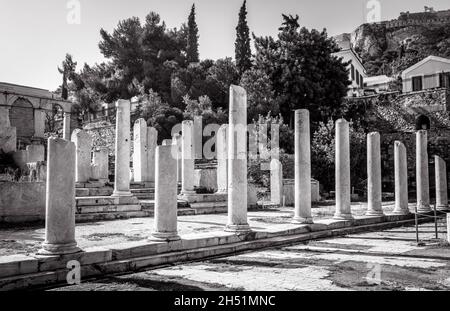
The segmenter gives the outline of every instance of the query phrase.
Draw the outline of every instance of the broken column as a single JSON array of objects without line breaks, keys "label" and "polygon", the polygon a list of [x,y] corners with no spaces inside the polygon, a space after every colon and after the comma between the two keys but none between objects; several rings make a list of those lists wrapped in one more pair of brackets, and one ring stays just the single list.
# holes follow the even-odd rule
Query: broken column
[{"label": "broken column", "polygon": [[171,241],[180,239],[177,232],[177,182],[176,178],[177,174],[176,161],[172,156],[172,145],[158,146],[156,152],[156,171],[155,194],[155,205],[154,230],[152,233],[152,239]]},{"label": "broken column", "polygon": [[217,183],[218,189],[217,194],[226,194],[228,191],[228,177],[227,179],[228,171],[228,138],[227,140],[228,132],[228,125],[224,123],[219,129],[217,133],[216,145],[217,161]]},{"label": "broken column", "polygon": [[63,115],[63,139],[68,140],[72,139],[71,138],[71,113],[69,112],[64,112]]},{"label": "broken column", "polygon": [[270,184],[271,202],[276,205],[283,206],[283,181],[282,166],[281,162],[277,159],[272,159],[270,163]]},{"label": "broken column", "polygon": [[84,183],[88,182],[91,176],[91,156],[92,142],[92,138],[85,130],[75,129],[72,134],[72,140],[76,147],[76,183]]},{"label": "broken column", "polygon": [[311,211],[311,165],[310,130],[309,111],[305,109],[295,110],[295,191],[295,205],[293,223],[308,224],[313,223]]},{"label": "broken column", "polygon": [[130,101],[126,100],[118,100],[116,103],[116,129],[115,152],[115,176],[113,196],[131,196],[130,187],[130,114]]},{"label": "broken column", "polygon": [[181,195],[195,194],[194,187],[194,161],[193,138],[193,122],[189,120],[182,122],[182,186]]},{"label": "broken column", "polygon": [[447,179],[447,175],[446,162],[439,156],[435,155],[435,172],[436,194],[436,209],[440,210],[444,210],[448,209],[448,198]]},{"label": "broken column", "polygon": [[429,184],[428,152],[427,149],[427,130],[419,130],[416,134],[416,173],[417,211],[424,213],[431,211],[430,205]]},{"label": "broken column", "polygon": [[394,141],[394,158],[395,180],[395,207],[393,213],[399,215],[405,215],[409,214],[408,201],[408,182],[407,159],[406,147],[401,141]]},{"label": "broken column", "polygon": [[203,126],[202,117],[200,116],[194,116],[193,133],[193,147],[194,159],[202,159],[203,157]]},{"label": "broken column", "polygon": [[367,176],[368,206],[366,214],[368,216],[383,216],[382,203],[382,191],[381,162],[380,139],[380,134],[377,132],[372,132],[367,135]]},{"label": "broken column", "polygon": [[59,255],[73,253],[80,251],[75,240],[75,144],[69,141],[57,138],[51,138],[48,140],[47,167],[46,200],[45,240],[39,253],[46,255]]},{"label": "broken column", "polygon": [[149,172],[147,154],[148,150],[147,139],[147,122],[141,118],[135,121],[133,129],[133,172],[134,182],[141,182],[148,181],[148,176]]},{"label": "broken column", "polygon": [[103,147],[93,153],[93,165],[95,165],[98,173],[98,180],[101,182],[105,182],[105,183],[109,181],[109,162],[108,155],[109,151],[107,147]]},{"label": "broken column", "polygon": [[147,182],[155,182],[155,154],[157,145],[158,135],[158,131],[153,127],[148,127],[147,130],[147,158],[148,178]]},{"label": "broken column", "polygon": [[351,197],[350,168],[350,156],[349,133],[349,123],[344,119],[340,119],[336,121],[335,154],[335,170],[336,188],[335,192],[336,198],[336,211],[334,217],[336,219],[353,219],[351,211]]},{"label": "broken column", "polygon": [[225,230],[231,232],[240,233],[250,231],[250,227],[247,222],[247,129],[247,96],[246,92],[242,87],[231,85],[230,90],[229,124],[228,141],[228,222]]}]

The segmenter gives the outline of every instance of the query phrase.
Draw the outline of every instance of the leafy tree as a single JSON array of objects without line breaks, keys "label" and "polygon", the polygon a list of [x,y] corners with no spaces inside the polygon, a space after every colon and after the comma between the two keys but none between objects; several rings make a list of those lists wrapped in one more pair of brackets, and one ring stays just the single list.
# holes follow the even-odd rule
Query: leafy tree
[{"label": "leafy tree", "polygon": [[244,73],[239,84],[247,91],[248,109],[247,115],[249,121],[259,118],[260,115],[268,115],[277,116],[279,113],[279,106],[273,90],[272,83],[268,75],[263,70],[252,68]]},{"label": "leafy tree", "polygon": [[238,69],[240,76],[247,70],[251,68],[252,65],[251,60],[250,37],[249,33],[249,29],[246,18],[247,14],[246,5],[246,0],[244,1],[240,10],[238,24],[236,28],[237,35],[235,45],[235,53],[236,65]]},{"label": "leafy tree", "polygon": [[77,64],[78,63],[73,61],[72,57],[70,54],[66,54],[65,59],[62,63],[61,67],[58,67],[58,71],[63,75],[63,79],[61,89],[61,97],[66,100],[68,99],[68,80],[72,80],[76,69]]},{"label": "leafy tree", "polygon": [[199,62],[198,41],[199,37],[198,33],[198,29],[195,18],[195,4],[193,4],[191,10],[190,14],[188,18],[188,28],[187,51],[187,59],[188,63],[194,63]]},{"label": "leafy tree", "polygon": [[230,85],[239,83],[239,75],[238,70],[236,66],[230,57],[222,59],[218,59],[208,70],[206,80],[206,85],[207,89],[205,94],[209,96],[213,102],[213,107],[216,108],[228,109],[229,101],[229,91]]},{"label": "leafy tree", "polygon": [[272,37],[255,38],[256,54],[256,64],[257,68],[265,71],[270,78],[276,95],[280,101],[280,109],[283,116],[292,125],[293,118],[292,110],[296,109],[305,108],[310,110],[312,122],[326,120],[340,105],[347,92],[347,88],[349,84],[346,66],[342,61],[331,54],[340,50],[333,38],[328,38],[326,31],[309,30],[304,27],[300,29],[298,21],[299,17],[295,17],[283,15],[284,20],[276,41]]}]

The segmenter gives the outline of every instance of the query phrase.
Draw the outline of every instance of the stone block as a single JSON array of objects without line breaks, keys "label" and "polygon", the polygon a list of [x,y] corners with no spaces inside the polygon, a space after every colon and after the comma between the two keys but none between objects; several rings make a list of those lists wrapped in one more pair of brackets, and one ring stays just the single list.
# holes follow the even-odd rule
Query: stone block
[{"label": "stone block", "polygon": [[10,276],[34,273],[38,271],[38,261],[34,258],[29,256],[23,255],[13,255],[9,256],[0,256],[0,278],[8,277]]},{"label": "stone block", "polygon": [[1,150],[5,153],[13,152],[17,150],[16,147],[17,138],[16,129],[15,127],[0,127],[0,150]]}]

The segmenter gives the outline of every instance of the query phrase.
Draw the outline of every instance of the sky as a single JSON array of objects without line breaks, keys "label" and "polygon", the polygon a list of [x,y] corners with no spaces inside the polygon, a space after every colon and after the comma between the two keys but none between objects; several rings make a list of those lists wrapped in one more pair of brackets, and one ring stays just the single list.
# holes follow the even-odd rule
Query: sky
[{"label": "sky", "polygon": [[[199,29],[199,50],[201,59],[215,59],[234,56],[235,29],[238,21],[238,13],[243,0],[0,0],[0,81],[54,90],[61,84],[61,77],[57,69],[67,52],[72,54],[80,69],[85,62],[91,65],[105,61],[98,47],[101,27],[110,33],[120,20],[135,16],[143,20],[150,11],[158,12],[169,28],[179,27],[187,19],[193,2],[196,6],[196,19]],[[422,12],[425,6],[430,6],[437,10],[450,9],[449,0],[275,0],[247,0],[249,30],[259,36],[264,35],[276,36],[282,20],[282,14],[300,15],[300,24],[308,28],[327,29],[329,35],[335,35],[345,32],[350,32],[366,21],[373,9],[372,3],[378,2],[381,20],[396,19],[402,11]]]}]

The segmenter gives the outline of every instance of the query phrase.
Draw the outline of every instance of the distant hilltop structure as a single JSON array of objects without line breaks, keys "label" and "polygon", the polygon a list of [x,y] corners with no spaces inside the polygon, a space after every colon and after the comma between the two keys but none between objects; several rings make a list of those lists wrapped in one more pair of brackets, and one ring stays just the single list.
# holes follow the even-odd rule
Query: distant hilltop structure
[{"label": "distant hilltop structure", "polygon": [[442,25],[450,22],[450,10],[436,11],[431,7],[425,6],[423,12],[410,13],[409,11],[405,12],[401,12],[399,18],[394,20],[387,21],[383,21],[375,24],[385,25],[386,29],[401,28],[409,26],[432,25]]}]

